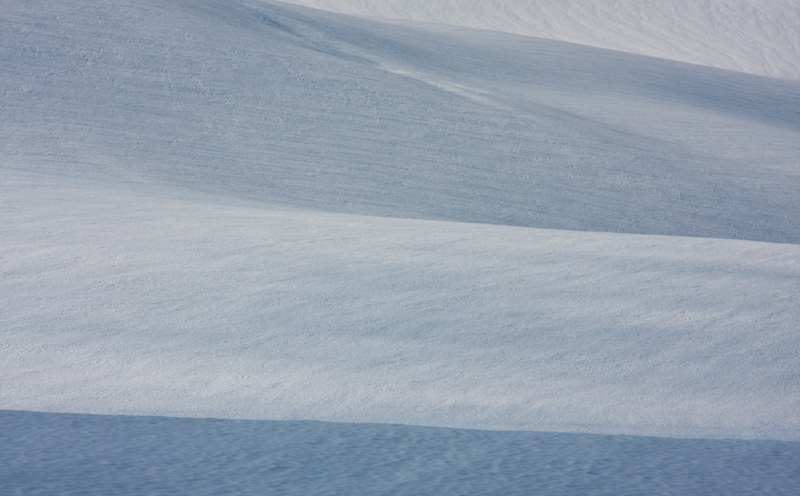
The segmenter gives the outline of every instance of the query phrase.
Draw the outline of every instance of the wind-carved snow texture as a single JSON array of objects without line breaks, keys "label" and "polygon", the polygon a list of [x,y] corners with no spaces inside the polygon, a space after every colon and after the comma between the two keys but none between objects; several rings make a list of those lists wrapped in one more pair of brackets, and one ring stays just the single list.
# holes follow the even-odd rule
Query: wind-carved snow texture
[{"label": "wind-carved snow texture", "polygon": [[228,494],[339,495],[545,494],[549,495],[602,494],[684,495],[689,494],[791,494],[800,484],[796,461],[800,455],[800,444],[776,441],[698,440],[524,432],[491,432],[373,424],[336,424],[302,421],[285,422],[83,415],[0,411],[0,482],[22,494],[147,495],[175,494],[208,495]]},{"label": "wind-carved snow texture", "polygon": [[[15,492],[59,493],[122,484],[130,493],[141,487],[123,475],[71,478],[72,456],[46,457],[50,444],[71,444],[75,456],[109,453],[109,464],[126,464],[117,426],[137,424],[136,432],[196,432],[217,422],[87,417],[92,436],[75,439],[66,428],[75,413],[295,421],[303,419],[336,421],[309,437],[306,423],[249,423],[265,444],[281,435],[287,451],[306,454],[308,440],[329,436],[339,446],[363,446],[358,436],[408,436],[399,444],[380,440],[349,466],[318,474],[288,453],[292,473],[244,464],[231,452],[201,465],[252,471],[292,493],[308,494],[311,481],[350,481],[352,470],[386,482],[377,493],[528,493],[543,488],[555,494],[797,493],[797,442],[800,438],[800,334],[800,197],[800,85],[795,82],[494,31],[368,20],[279,3],[197,0],[119,2],[66,0],[6,4],[0,17],[0,408],[54,413],[3,413],[2,460],[34,460],[52,475],[38,480],[19,463],[0,463],[0,482]],[[465,455],[451,466],[464,480],[418,468],[441,462],[436,451],[417,456],[407,445],[422,443]],[[564,459],[572,469],[550,465],[542,477],[513,454],[519,449],[536,460]],[[146,492],[189,491],[180,479],[160,474]],[[47,435],[27,437],[11,425],[58,425]],[[655,469],[619,467],[653,449]],[[575,435],[451,431],[444,428],[569,432]],[[227,419],[225,428],[238,444],[251,428]],[[507,473],[488,461],[486,453],[516,460]],[[586,451],[618,453],[618,461],[581,456]],[[175,454],[191,467],[194,449]],[[169,446],[147,445],[169,458]]]},{"label": "wind-carved snow texture", "polygon": [[193,415],[230,418],[315,419],[501,429],[559,430],[677,436],[797,439],[800,406],[793,382],[800,368],[797,361],[800,279],[800,246],[724,240],[583,233],[442,222],[388,219],[226,205],[214,200],[171,200],[93,186],[58,186],[41,177],[35,185],[20,183],[4,194],[5,226],[3,258],[14,269],[1,280],[7,308],[0,319],[9,352],[2,365],[5,403],[21,409],[124,414]]},{"label": "wind-carved snow texture", "polygon": [[638,0],[424,0],[286,0],[292,3],[345,14],[409,20],[492,30],[563,41],[674,60],[754,74],[793,79],[800,77],[800,0],[674,0],[655,2],[645,2]]},{"label": "wind-carved snow texture", "polygon": [[169,183],[232,197],[347,213],[579,230],[733,238],[780,242],[800,241],[800,216],[797,211],[800,85],[551,41],[486,32],[394,27],[300,8],[211,2],[104,5],[98,2],[40,6],[30,2],[9,7],[3,28],[3,114],[0,152],[9,166],[37,170],[54,161],[61,173],[131,183]]}]

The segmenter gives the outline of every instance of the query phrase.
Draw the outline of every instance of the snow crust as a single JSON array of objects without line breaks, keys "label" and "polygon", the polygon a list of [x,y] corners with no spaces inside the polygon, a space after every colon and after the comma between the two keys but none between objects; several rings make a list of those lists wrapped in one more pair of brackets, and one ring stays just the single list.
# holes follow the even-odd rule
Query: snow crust
[{"label": "snow crust", "polygon": [[371,0],[285,0],[292,3],[345,14],[426,22],[493,30],[569,42],[658,57],[753,74],[795,79],[800,77],[800,2],[795,0],[671,0],[652,2],[633,0]]},{"label": "snow crust", "polygon": [[5,307],[0,320],[3,329],[2,404],[15,409],[116,414],[145,414],[264,419],[311,419],[517,430],[545,430],[692,437],[799,439],[800,397],[797,392],[800,307],[800,246],[697,238],[623,235],[381,218],[225,204],[217,200],[177,199],[178,193],[140,193],[24,177],[3,191],[4,244],[0,251],[8,269],[0,283]]},{"label": "snow crust", "polygon": [[[797,82],[528,36],[440,24],[378,21],[291,5],[250,0],[144,0],[130,4],[100,0],[5,4],[0,21],[0,410],[0,481],[22,493],[114,492],[186,492],[198,466],[231,470],[201,490],[243,492],[265,482],[302,494],[328,482],[332,493],[354,477],[381,493],[471,492],[465,488],[490,487],[503,494],[539,489],[566,494],[757,492],[795,494],[799,426],[800,274],[800,86]],[[695,2],[711,14],[676,18],[669,35],[652,43],[692,54],[702,32],[712,59],[717,36],[702,23],[744,20],[744,3]],[[74,478],[72,455],[94,464],[143,467],[155,476],[146,488],[119,471]],[[248,437],[280,446],[277,465],[250,465],[234,452]],[[219,427],[232,446],[213,438],[172,452],[168,442]],[[600,15],[600,1],[581,3],[595,13],[569,17],[623,40]],[[136,454],[141,448],[182,463],[172,476]],[[751,56],[734,42],[759,33],[744,21],[728,48],[737,64]],[[354,450],[326,471],[307,461],[315,442],[326,459]],[[791,34],[782,20],[757,16],[764,33]],[[787,67],[764,43],[758,48],[761,67]],[[759,7],[790,21],[794,4],[775,1]],[[672,2],[648,18],[664,26]],[[432,1],[429,11],[447,17],[454,9]],[[474,5],[463,15],[495,23]],[[547,466],[544,473],[525,467],[526,456]],[[225,420],[158,419],[153,416],[217,417]],[[498,17],[521,3],[495,3]],[[198,460],[192,453],[218,451],[220,458]],[[645,452],[654,454],[652,465],[635,465]],[[370,474],[406,474],[377,482]],[[555,12],[555,2],[530,6]],[[511,459],[507,472],[491,464]],[[238,487],[244,470],[255,477]],[[441,427],[505,431],[464,432]],[[644,18],[644,8],[624,14]]]},{"label": "snow crust", "polygon": [[3,118],[0,122],[0,151],[7,166],[28,170],[52,169],[71,176],[103,178],[110,182],[172,184],[227,196],[344,213],[594,231],[699,236],[797,243],[800,239],[798,207],[800,139],[800,85],[557,42],[488,32],[390,26],[296,7],[244,2],[138,2],[134,5],[74,0],[54,6],[31,2],[11,5],[3,27]]},{"label": "snow crust", "polygon": [[696,440],[524,432],[488,432],[392,425],[350,424],[292,421],[237,421],[233,420],[79,415],[0,411],[0,483],[20,494],[155,495],[281,494],[286,495],[439,495],[532,494],[567,495],[792,494],[800,484],[796,461],[800,455],[800,443],[729,440]]}]

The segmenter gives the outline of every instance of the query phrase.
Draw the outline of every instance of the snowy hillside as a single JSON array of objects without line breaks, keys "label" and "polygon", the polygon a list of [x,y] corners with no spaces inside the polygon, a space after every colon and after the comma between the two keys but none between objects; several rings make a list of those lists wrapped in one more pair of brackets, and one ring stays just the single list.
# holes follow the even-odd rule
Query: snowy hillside
[{"label": "snowy hillside", "polygon": [[658,57],[753,74],[795,79],[800,77],[800,0],[676,0],[645,2],[638,0],[493,0],[286,0],[292,3],[346,14],[437,23],[500,31],[569,42]]},{"label": "snowy hillside", "polygon": [[[179,465],[172,478],[147,461],[125,461],[139,447],[190,463],[193,454],[218,450],[211,437],[181,455],[158,440],[217,426],[229,439],[284,443],[277,460],[230,451],[203,463],[210,473],[257,474],[245,492],[279,482],[287,494],[307,494],[312,480],[334,493],[357,473],[380,494],[464,493],[551,490],[553,494],[665,494],[722,492],[794,494],[800,426],[800,304],[800,83],[512,33],[397,21],[388,23],[287,4],[247,0],[145,0],[128,4],[103,0],[6,4],[0,18],[0,463],[0,482],[22,493],[104,492],[124,482],[127,492],[189,493],[190,465]],[[102,452],[114,467],[142,464],[157,477],[148,488],[98,473],[75,480],[77,458],[93,465]],[[335,464],[310,479],[309,444],[321,441],[320,454],[354,453],[351,464]],[[520,452],[535,460],[558,460],[533,476]],[[653,465],[619,465],[651,452]],[[373,474],[408,474],[373,486]],[[48,478],[30,472],[23,460],[34,460]],[[237,491],[229,478],[205,485]],[[76,424],[93,434],[75,439]],[[223,419],[188,421],[164,416]],[[600,453],[619,453],[614,463]],[[119,439],[126,425],[133,438]]]},{"label": "snowy hillside", "polygon": [[482,32],[392,27],[315,11],[259,3],[179,2],[140,2],[122,7],[97,1],[40,5],[33,2],[10,6],[3,28],[3,114],[0,150],[7,165],[34,171],[51,162],[63,174],[129,183],[165,183],[240,198],[347,213],[580,230],[734,238],[779,242],[800,242],[798,207],[800,139],[800,85],[551,41]]},{"label": "snowy hillside", "polygon": [[0,320],[7,340],[1,375],[9,380],[3,391],[5,403],[27,410],[379,422],[476,428],[550,430],[675,436],[800,439],[800,398],[796,393],[800,276],[800,246],[710,239],[598,234],[429,221],[397,220],[225,204],[219,200],[178,200],[159,195],[39,180],[34,184],[12,182],[3,195],[6,245],[0,253],[11,268],[0,285],[7,306]]}]

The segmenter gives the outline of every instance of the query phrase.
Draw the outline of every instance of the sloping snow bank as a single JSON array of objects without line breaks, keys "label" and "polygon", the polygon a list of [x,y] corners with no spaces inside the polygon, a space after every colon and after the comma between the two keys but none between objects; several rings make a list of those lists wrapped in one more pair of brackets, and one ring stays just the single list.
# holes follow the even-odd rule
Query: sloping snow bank
[{"label": "sloping snow bank", "polygon": [[55,3],[32,0],[8,5],[0,22],[0,107],[0,168],[35,170],[113,182],[174,184],[226,196],[344,213],[513,225],[544,228],[749,239],[800,243],[800,168],[800,84],[571,44],[500,33],[426,25],[423,29],[389,25],[295,6],[217,0],[116,2],[105,0],[71,0]]},{"label": "sloping snow bank", "polygon": [[760,75],[797,79],[800,75],[800,0],[672,0],[653,2],[637,0],[493,0],[286,0],[287,2],[345,14],[429,22],[493,30],[571,42]]},{"label": "sloping snow bank", "polygon": [[10,494],[155,495],[279,494],[284,495],[453,495],[524,494],[575,495],[641,494],[656,495],[697,494],[751,495],[756,494],[791,494],[800,484],[800,474],[796,468],[800,443],[771,441],[695,440],[523,432],[486,432],[394,425],[350,424],[292,421],[247,421],[150,417],[103,416],[0,411],[0,481]]},{"label": "sloping snow bank", "polygon": [[176,192],[149,190],[140,193],[109,189],[104,184],[58,184],[43,177],[11,177],[0,193],[0,223],[3,227],[0,323],[0,374],[4,379],[0,402],[5,408],[48,411],[266,419],[312,419],[518,430],[542,430],[694,437],[799,439],[800,397],[797,390],[800,308],[800,246],[726,240],[571,232],[442,222],[387,219],[231,205],[223,199],[174,199]]}]

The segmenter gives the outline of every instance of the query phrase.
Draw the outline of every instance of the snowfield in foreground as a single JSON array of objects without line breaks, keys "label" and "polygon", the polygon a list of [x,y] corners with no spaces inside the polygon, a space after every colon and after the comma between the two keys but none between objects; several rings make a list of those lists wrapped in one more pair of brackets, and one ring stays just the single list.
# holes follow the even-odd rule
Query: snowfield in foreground
[{"label": "snowfield in foreground", "polygon": [[[731,41],[703,24],[747,19],[749,1],[701,2],[666,24],[680,0],[626,14],[670,29],[651,46],[676,50],[670,60],[507,33],[454,26],[483,16],[481,8],[446,12],[444,2],[430,2],[433,25],[352,17],[290,4],[248,0],[34,1],[5,6],[0,17],[0,467],[0,487],[22,494],[282,492],[288,494],[487,494],[797,494],[800,438],[800,111],[800,82],[707,67],[758,62],[750,72],[791,77],[793,69],[770,46],[792,47],[792,1],[761,3],[758,27],[743,21]],[[535,5],[620,40],[625,31],[596,1],[585,3],[589,18],[542,1]],[[775,40],[747,53],[736,42],[768,33]],[[705,43],[708,66],[686,64],[678,53],[699,55]],[[503,0],[495,12],[506,16],[522,3]],[[728,43],[732,60],[719,58],[720,43]],[[353,0],[354,14],[376,14]],[[578,33],[567,22],[554,31]]]},{"label": "snowfield in foreground", "polygon": [[753,494],[792,495],[800,484],[796,462],[800,454],[800,444],[775,441],[699,440],[529,432],[490,432],[379,424],[336,424],[302,421],[263,421],[83,415],[0,411],[0,482],[22,494],[149,495],[190,494],[194,496],[227,494],[248,495],[278,494],[300,496],[402,494],[417,495],[508,494],[536,494],[559,495],[586,494],[619,495]]}]

